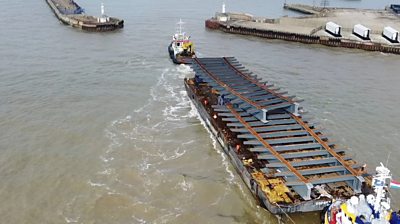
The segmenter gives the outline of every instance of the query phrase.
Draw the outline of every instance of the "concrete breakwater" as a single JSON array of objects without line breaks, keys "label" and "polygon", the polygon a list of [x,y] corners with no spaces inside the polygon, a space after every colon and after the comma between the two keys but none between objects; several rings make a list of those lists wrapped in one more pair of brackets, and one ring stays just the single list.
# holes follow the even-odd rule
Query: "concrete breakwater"
[{"label": "concrete breakwater", "polygon": [[63,23],[67,25],[71,25],[73,27],[79,28],[86,31],[102,32],[107,31],[112,31],[118,29],[123,28],[124,24],[124,20],[112,17],[109,17],[104,14],[104,7],[102,4],[102,16],[100,17],[89,16],[84,14],[84,10],[76,3],[72,0],[45,0],[50,7],[54,13],[57,18]]},{"label": "concrete breakwater", "polygon": [[[312,14],[309,12],[307,16],[299,17],[285,17],[274,19],[255,17],[251,15],[242,13],[216,13],[215,17],[206,20],[205,24],[207,28],[220,30],[229,33],[254,36],[271,39],[277,39],[289,41],[293,41],[308,44],[319,44],[332,47],[339,47],[360,49],[370,51],[377,51],[394,54],[400,54],[400,44],[390,42],[381,35],[383,27],[390,26],[399,30],[400,26],[400,18],[390,11],[382,10],[335,9],[323,9],[318,7],[313,9]],[[352,33],[353,26],[359,23],[364,24],[371,29],[370,40],[365,40],[361,39]],[[325,24],[330,21],[334,21],[342,26],[342,37],[336,37],[325,31]],[[290,8],[309,8],[295,5]],[[285,5],[286,9],[289,6]]]}]

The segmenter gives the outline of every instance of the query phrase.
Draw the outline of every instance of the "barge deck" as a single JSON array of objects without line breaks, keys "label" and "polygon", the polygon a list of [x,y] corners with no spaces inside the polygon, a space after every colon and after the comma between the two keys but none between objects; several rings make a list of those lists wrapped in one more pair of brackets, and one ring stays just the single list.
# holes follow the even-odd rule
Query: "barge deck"
[{"label": "barge deck", "polygon": [[101,32],[110,31],[123,28],[124,24],[124,20],[112,17],[109,17],[104,14],[104,7],[102,4],[102,16],[100,17],[89,16],[84,14],[84,10],[77,3],[72,0],[45,0],[50,7],[56,16],[62,23],[87,31]]},{"label": "barge deck", "polygon": [[370,191],[370,179],[361,165],[357,164],[354,160],[346,155],[346,150],[339,148],[333,143],[329,141],[328,137],[307,120],[302,118],[299,103],[294,96],[290,96],[257,77],[249,71],[234,58],[194,58],[191,66],[195,73],[194,78],[185,79],[185,86],[189,97],[197,109],[201,117],[231,160],[233,165],[247,186],[260,204],[274,214],[301,212],[319,211],[323,209],[331,202],[332,198],[348,198],[354,195]]}]

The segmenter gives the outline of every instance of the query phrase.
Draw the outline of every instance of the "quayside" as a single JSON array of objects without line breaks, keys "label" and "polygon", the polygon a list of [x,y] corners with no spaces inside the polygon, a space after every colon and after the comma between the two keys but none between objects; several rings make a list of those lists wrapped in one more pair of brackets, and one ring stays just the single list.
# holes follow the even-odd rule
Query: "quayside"
[{"label": "quayside", "polygon": [[84,13],[84,9],[80,7],[77,3],[72,0],[45,0],[50,7],[54,13],[57,18],[63,23],[67,25],[87,31],[96,32],[101,32],[112,31],[123,28],[124,24],[124,20],[123,20],[105,15],[104,4],[101,5],[101,17],[97,17],[86,15]]},{"label": "quayside", "polygon": [[[225,12],[225,4],[222,8],[222,12],[217,12],[215,16],[205,21],[205,25],[208,29],[217,30],[228,33],[253,36],[270,39],[277,39],[308,44],[317,44],[332,47],[337,47],[359,49],[369,51],[379,51],[385,53],[396,54],[400,54],[399,35],[400,24],[399,15],[396,9],[400,9],[397,5],[391,5],[392,9],[379,10],[375,10],[348,8],[327,8],[296,4],[285,4],[284,8],[303,13],[305,15],[297,17],[286,17],[274,18],[256,17],[246,13]],[[335,30],[332,30],[332,24],[335,24]]]}]

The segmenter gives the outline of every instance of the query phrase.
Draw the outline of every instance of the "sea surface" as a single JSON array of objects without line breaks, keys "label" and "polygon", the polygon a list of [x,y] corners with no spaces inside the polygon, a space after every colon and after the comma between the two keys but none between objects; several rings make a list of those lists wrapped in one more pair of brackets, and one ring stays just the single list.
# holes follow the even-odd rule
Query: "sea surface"
[{"label": "sea surface", "polygon": [[[400,180],[400,56],[355,50],[326,47],[232,35],[204,29],[204,21],[221,8],[222,1],[206,0],[134,0],[77,0],[88,14],[99,15],[101,1],[106,5],[106,14],[125,19],[124,30],[111,33],[88,33],[60,24],[44,1],[1,0],[0,34],[0,223],[16,224],[33,223],[94,223],[98,224],[131,223],[319,223],[319,214],[300,214],[279,219],[258,206],[222,151],[201,123],[184,90],[183,78],[191,73],[189,67],[173,65],[168,57],[167,48],[180,17],[186,22],[184,30],[192,36],[199,56],[234,56],[256,74],[305,100],[302,105],[320,128],[360,163],[367,163],[371,172],[380,161],[390,167],[396,180]],[[246,12],[258,16],[275,17],[295,14],[282,9],[283,1],[271,0],[226,0],[227,11]],[[381,8],[393,1],[364,0],[360,1],[329,0],[330,6],[344,7]],[[400,208],[400,192],[392,191],[393,207]],[[312,0],[298,2],[313,4]]]}]

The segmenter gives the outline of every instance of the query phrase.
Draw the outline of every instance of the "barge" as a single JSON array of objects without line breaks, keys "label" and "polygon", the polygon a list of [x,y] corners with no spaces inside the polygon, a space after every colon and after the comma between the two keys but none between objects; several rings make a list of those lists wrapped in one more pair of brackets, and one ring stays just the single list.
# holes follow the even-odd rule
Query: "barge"
[{"label": "barge", "polygon": [[123,28],[124,24],[124,20],[112,17],[106,16],[104,10],[104,4],[101,5],[101,17],[88,16],[84,14],[84,9],[80,7],[77,3],[72,0],[45,0],[50,7],[54,13],[57,18],[63,23],[67,25],[87,31],[101,32],[110,31]]},{"label": "barge", "polygon": [[244,67],[233,57],[221,58],[193,58],[191,66],[195,74],[193,78],[185,78],[184,83],[188,96],[196,108],[206,126],[213,134],[250,191],[263,207],[275,214],[302,212],[321,211],[331,203],[332,199],[342,198],[346,199],[362,193],[367,194],[371,192],[371,176],[366,173],[364,167],[346,155],[346,151],[328,140],[327,136],[306,119],[302,118],[299,102],[296,98],[263,81]]}]

